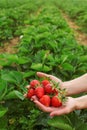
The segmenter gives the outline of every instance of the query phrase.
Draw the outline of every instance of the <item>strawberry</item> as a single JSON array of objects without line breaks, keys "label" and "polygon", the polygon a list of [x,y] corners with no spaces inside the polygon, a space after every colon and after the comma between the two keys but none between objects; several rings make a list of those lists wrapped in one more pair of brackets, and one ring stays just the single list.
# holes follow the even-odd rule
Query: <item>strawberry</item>
[{"label": "strawberry", "polygon": [[50,106],[50,102],[51,100],[49,96],[47,95],[43,95],[42,98],[41,97],[39,101],[41,101],[39,102],[46,106],[48,106],[46,107]]},{"label": "strawberry", "polygon": [[34,94],[34,89],[30,88],[28,91],[27,96],[27,98],[31,98],[35,93]]},{"label": "strawberry", "polygon": [[52,85],[50,84],[48,84],[44,86],[44,89],[46,93],[50,94],[52,91]]},{"label": "strawberry", "polygon": [[40,82],[37,80],[32,80],[30,83],[30,87],[35,88],[35,87],[40,85]]},{"label": "strawberry", "polygon": [[53,96],[51,100],[51,105],[54,107],[58,107],[62,106],[62,102],[61,101],[58,97],[59,96]]},{"label": "strawberry", "polygon": [[58,91],[55,87],[52,91],[52,94],[57,95],[58,95]]},{"label": "strawberry", "polygon": [[35,91],[35,95],[39,98],[41,98],[44,94],[44,88],[40,86],[36,88]]},{"label": "strawberry", "polygon": [[44,86],[46,86],[47,84],[51,84],[50,83],[48,80],[44,80],[40,83]]}]

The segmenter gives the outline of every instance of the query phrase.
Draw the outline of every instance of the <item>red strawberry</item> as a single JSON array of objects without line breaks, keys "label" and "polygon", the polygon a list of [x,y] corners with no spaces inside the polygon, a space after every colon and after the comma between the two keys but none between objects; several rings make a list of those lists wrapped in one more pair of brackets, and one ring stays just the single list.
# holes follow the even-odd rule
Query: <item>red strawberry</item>
[{"label": "red strawberry", "polygon": [[57,95],[58,95],[58,91],[55,87],[52,91],[52,94]]},{"label": "red strawberry", "polygon": [[35,87],[40,85],[40,82],[37,80],[33,80],[30,82],[30,86],[33,88],[35,88]]},{"label": "red strawberry", "polygon": [[51,105],[54,107],[58,107],[62,106],[62,102],[61,101],[58,97],[59,96],[53,96],[51,100]]},{"label": "red strawberry", "polygon": [[47,95],[43,95],[42,98],[41,97],[39,101],[44,105],[48,107],[49,105],[50,107],[50,102],[51,100],[49,96]]},{"label": "red strawberry", "polygon": [[52,85],[50,84],[46,84],[48,85],[44,86],[44,89],[46,93],[50,94],[52,91]]},{"label": "red strawberry", "polygon": [[41,82],[43,86],[47,86],[45,85],[50,84],[50,81],[46,80],[44,80]]},{"label": "red strawberry", "polygon": [[31,98],[35,93],[34,94],[34,89],[30,88],[28,91],[27,96],[27,98]]},{"label": "red strawberry", "polygon": [[44,88],[40,86],[36,88],[35,91],[35,95],[39,98],[41,98],[44,94]]}]

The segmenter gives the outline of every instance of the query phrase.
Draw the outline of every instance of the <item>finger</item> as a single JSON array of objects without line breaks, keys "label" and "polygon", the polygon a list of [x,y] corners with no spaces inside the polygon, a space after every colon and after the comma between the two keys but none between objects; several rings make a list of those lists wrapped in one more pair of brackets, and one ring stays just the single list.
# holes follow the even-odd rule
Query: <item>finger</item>
[{"label": "finger", "polygon": [[53,80],[57,79],[58,80],[55,76],[49,75],[45,73],[39,72],[37,72],[37,76],[39,77],[46,78],[51,78],[49,79]]},{"label": "finger", "polygon": [[65,115],[63,114],[68,114],[69,112],[64,108],[62,109],[60,109],[56,111],[51,112],[50,115],[51,117],[56,116]]},{"label": "finger", "polygon": [[25,88],[29,89],[30,87],[30,85],[27,85]]},{"label": "finger", "polygon": [[38,99],[35,95],[31,97],[31,101],[33,101],[33,102],[38,100]]},{"label": "finger", "polygon": [[24,95],[25,99],[27,97],[27,93],[25,93]]},{"label": "finger", "polygon": [[34,102],[39,109],[45,112],[51,112],[55,109],[54,108],[50,107],[47,107],[42,104],[37,100],[34,101]]},{"label": "finger", "polygon": [[49,77],[49,75],[45,73],[39,72],[37,72],[37,76],[40,77]]},{"label": "finger", "polygon": [[39,72],[37,72],[37,76],[40,77],[45,77],[43,78],[47,77],[51,79],[52,80],[57,81],[55,82],[60,82],[61,84],[61,80],[56,77],[52,75],[49,75],[45,73]]}]

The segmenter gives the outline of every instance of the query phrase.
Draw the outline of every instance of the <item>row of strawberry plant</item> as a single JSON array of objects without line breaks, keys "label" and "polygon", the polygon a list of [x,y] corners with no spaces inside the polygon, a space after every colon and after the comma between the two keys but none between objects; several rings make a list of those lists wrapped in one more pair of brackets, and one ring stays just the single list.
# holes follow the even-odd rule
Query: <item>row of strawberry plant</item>
[{"label": "row of strawberry plant", "polygon": [[[83,46],[78,45],[74,38],[73,32],[71,31],[66,22],[62,17],[59,12],[59,11],[56,6],[49,2],[52,2],[50,1],[44,1],[43,8],[40,9],[40,11],[37,16],[33,15],[32,15],[30,19],[25,22],[30,25],[22,31],[23,37],[21,40],[19,47],[19,51],[18,53],[13,55],[9,54],[0,54],[0,84],[1,88],[0,95],[0,118],[1,116],[0,123],[1,121],[0,129],[15,129],[20,130],[18,129],[25,130],[23,129],[36,130],[40,129],[42,130],[47,129],[54,130],[58,129],[59,130],[61,129],[66,130],[67,128],[71,130],[75,128],[75,130],[77,130],[77,125],[72,121],[75,117],[76,121],[78,121],[78,128],[80,123],[84,125],[83,121],[79,119],[77,115],[80,115],[80,112],[75,113],[68,116],[59,117],[51,119],[50,120],[48,114],[45,114],[37,109],[31,101],[26,100],[25,101],[22,93],[26,93],[26,89],[25,87],[32,79],[37,78],[35,75],[37,71],[41,71],[55,75],[58,77],[62,78],[64,80],[68,80],[76,77],[79,76],[87,71],[86,63],[87,61],[87,56],[86,54],[87,48]],[[52,123],[56,121],[55,125]]]},{"label": "row of strawberry plant", "polygon": [[[41,2],[36,2],[38,1],[33,0],[33,2],[30,1],[32,0],[29,0],[28,3],[22,4],[22,5],[18,7],[14,6],[13,8],[4,8],[3,11],[1,7],[0,12],[0,42],[11,39],[15,36],[20,36],[22,34],[21,31],[23,27],[24,27],[26,23],[25,24],[26,19],[30,19],[32,13],[38,12],[37,11],[39,8],[41,4]],[[33,3],[34,1],[35,3],[34,5]]]},{"label": "row of strawberry plant", "polygon": [[82,31],[87,33],[87,28],[86,30],[87,26],[87,23],[86,25],[87,21],[87,10],[86,12],[87,6],[87,0],[81,1],[83,0],[72,0],[74,1],[66,0],[67,1],[62,0],[60,1],[55,1],[56,5],[61,9],[64,11],[66,12],[64,13],[67,13],[70,17],[71,18],[80,26],[81,26],[80,30],[82,30]]},{"label": "row of strawberry plant", "polygon": [[22,5],[29,2],[29,0],[24,0],[26,1],[22,0],[14,0],[16,1],[12,0],[0,0],[0,8],[3,8],[1,9],[5,8],[9,8],[20,7],[20,5]]}]

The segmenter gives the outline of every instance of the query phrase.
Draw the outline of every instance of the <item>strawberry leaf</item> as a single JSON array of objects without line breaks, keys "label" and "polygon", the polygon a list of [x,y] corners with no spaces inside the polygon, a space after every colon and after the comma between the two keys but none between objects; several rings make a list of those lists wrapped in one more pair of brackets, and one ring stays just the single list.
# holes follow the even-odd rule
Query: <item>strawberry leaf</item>
[{"label": "strawberry leaf", "polygon": [[61,117],[55,117],[51,119],[48,120],[48,125],[58,128],[64,130],[73,130],[73,128],[72,128],[70,120],[69,120],[63,116],[59,116]]}]

